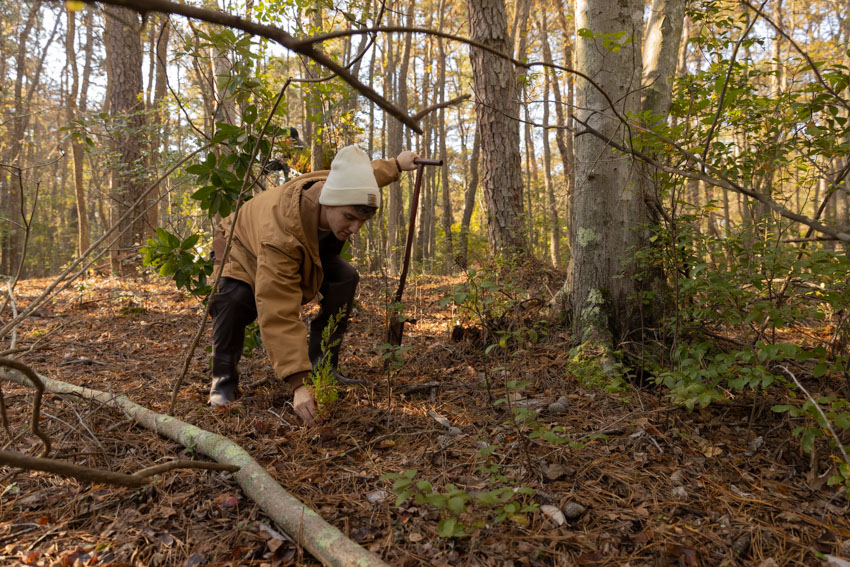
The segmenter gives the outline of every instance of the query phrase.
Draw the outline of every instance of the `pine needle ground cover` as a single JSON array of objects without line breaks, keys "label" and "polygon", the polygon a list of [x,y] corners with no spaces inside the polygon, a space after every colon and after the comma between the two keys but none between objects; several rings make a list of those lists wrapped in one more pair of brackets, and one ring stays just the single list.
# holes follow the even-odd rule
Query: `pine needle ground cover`
[{"label": "pine needle ground cover", "polygon": [[[565,329],[504,325],[493,342],[473,326],[457,331],[458,312],[442,299],[451,295],[462,278],[414,277],[408,292],[404,350],[389,358],[384,348],[389,284],[381,278],[364,277],[343,348],[342,371],[367,380],[369,386],[345,388],[318,428],[302,429],[277,387],[261,346],[242,362],[242,398],[224,411],[207,408],[209,352],[197,350],[174,415],[201,428],[228,436],[248,451],[290,492],[354,540],[394,565],[820,565],[825,555],[850,557],[850,523],[846,496],[827,482],[828,454],[803,454],[788,415],[770,411],[784,400],[770,390],[692,411],[670,405],[665,390],[625,383],[607,389],[577,365]],[[173,471],[145,489],[124,489],[3,468],[0,502],[0,563],[39,565],[316,565],[296,541],[290,541],[241,492],[228,473],[193,470]],[[66,291],[18,330],[18,345],[35,348],[21,358],[43,375],[125,396],[163,413],[203,307],[195,299],[174,290],[172,282],[89,279]],[[126,473],[170,460],[193,458],[193,451],[134,425],[115,410],[75,398],[45,395],[41,425],[53,440],[55,458]],[[14,439],[6,448],[36,454],[40,443],[27,432],[32,392],[6,382],[2,384]],[[21,306],[36,296],[48,281],[21,281],[16,292]],[[503,319],[534,321],[534,313],[505,313]]]}]

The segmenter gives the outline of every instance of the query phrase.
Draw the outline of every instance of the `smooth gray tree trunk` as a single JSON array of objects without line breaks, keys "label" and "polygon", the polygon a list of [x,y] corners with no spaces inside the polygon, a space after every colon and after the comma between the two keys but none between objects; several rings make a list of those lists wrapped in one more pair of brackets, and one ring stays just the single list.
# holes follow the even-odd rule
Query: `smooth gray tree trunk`
[{"label": "smooth gray tree trunk", "polygon": [[[576,47],[576,68],[593,79],[607,96],[583,78],[576,79],[576,117],[579,131],[586,125],[601,133],[603,138],[588,134],[578,136],[575,143],[576,165],[576,185],[571,204],[570,238],[572,250],[565,290],[576,341],[589,340],[601,345],[610,345],[628,336],[641,327],[643,313],[635,254],[648,243],[644,228],[649,220],[634,162],[629,156],[613,150],[605,139],[628,145],[630,133],[609,105],[611,100],[621,117],[640,110],[641,47],[643,3],[637,0],[577,0],[576,5],[576,29],[589,29],[596,37],[578,36]],[[606,49],[599,34],[619,34],[620,49]]]}]

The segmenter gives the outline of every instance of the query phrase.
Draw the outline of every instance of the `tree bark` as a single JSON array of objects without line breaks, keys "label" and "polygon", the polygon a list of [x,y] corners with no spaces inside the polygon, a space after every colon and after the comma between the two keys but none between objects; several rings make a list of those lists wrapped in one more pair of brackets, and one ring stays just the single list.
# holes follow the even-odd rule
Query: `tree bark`
[{"label": "tree bark", "polygon": [[[402,250],[404,246],[406,225],[403,213],[403,197],[401,187],[401,180],[390,184],[388,192],[388,247],[387,256],[391,273],[397,273],[400,267]],[[407,78],[410,60],[411,42],[411,34],[405,34],[404,42],[397,70],[390,66],[390,71],[393,75],[396,88],[395,106],[406,112],[408,107],[408,97]],[[396,157],[403,150],[403,125],[398,119],[387,117],[388,124],[387,143],[387,158]],[[413,18],[413,1],[407,3],[405,19],[405,26],[411,26]]]},{"label": "tree bark", "polygon": [[651,112],[654,118],[649,120],[649,127],[655,121],[665,121],[670,111],[672,96],[672,80],[675,75],[678,61],[680,43],[684,22],[685,0],[653,0],[647,25],[646,40],[642,56],[643,67],[642,88],[642,109]]},{"label": "tree bark", "polygon": [[[647,244],[648,237],[643,230],[649,219],[632,160],[595,136],[585,135],[576,138],[576,188],[572,196],[570,234],[572,254],[564,290],[572,316],[573,339],[611,346],[643,327],[644,313],[638,267],[633,260],[637,252]],[[577,122],[587,124],[611,139],[628,145],[629,133],[610,108],[608,100],[614,100],[620,116],[636,113],[640,107],[639,86],[641,73],[640,57],[643,3],[636,0],[577,0],[576,5],[576,28],[590,30],[594,35],[617,34],[621,46],[618,50],[604,48],[602,38],[581,36],[577,39],[576,64],[579,71],[592,78],[607,95],[607,99],[585,79],[577,78],[576,107]]]},{"label": "tree bark", "polygon": [[[161,146],[165,137],[165,128],[168,121],[166,112],[164,107],[167,90],[167,78],[166,69],[168,61],[168,47],[170,36],[170,23],[167,18],[163,18],[160,27],[152,26],[151,32],[154,39],[150,55],[154,63],[154,81],[151,117],[153,121],[149,155],[148,159],[149,179],[155,177],[160,166]],[[157,204],[159,200],[160,189],[158,187],[151,192],[151,206],[148,212],[148,218],[146,236],[150,237],[155,229],[159,224],[159,208]]]},{"label": "tree bark", "polygon": [[[449,181],[449,167],[447,147],[446,108],[442,107],[439,111],[438,120],[439,152],[443,165],[439,170],[441,183],[442,211],[441,222],[444,234],[443,249],[443,273],[448,274],[452,273],[453,259],[453,243],[452,228],[453,220]],[[445,64],[439,64],[438,83],[439,103],[444,105],[446,98]],[[447,61],[443,38],[437,38],[438,61],[443,62]],[[446,6],[445,0],[441,0],[440,7],[439,31],[444,31],[444,25]]]},{"label": "tree bark", "polygon": [[[83,177],[84,169],[82,144],[78,138],[71,138],[69,142],[74,166],[74,191],[77,215],[78,233],[76,254],[80,253],[89,247],[89,241],[87,211],[87,205]],[[66,120],[69,124],[78,118],[79,76],[76,60],[76,12],[67,9],[66,57],[66,63],[71,73],[71,79],[66,97]]]},{"label": "tree bark", "polygon": [[[106,22],[105,39],[107,53],[110,99],[109,104],[112,129],[113,149],[117,157],[117,163],[112,171],[113,214],[115,219],[124,214],[137,199],[143,187],[143,175],[139,170],[141,166],[144,119],[142,72],[141,22],[138,13],[121,7],[108,6],[104,8]],[[112,272],[116,275],[132,275],[139,263],[136,253],[137,246],[143,244],[146,229],[145,202],[135,208],[131,229],[123,233],[118,240],[118,246],[111,251]]]},{"label": "tree bark", "polygon": [[474,138],[469,167],[469,180],[464,195],[464,204],[458,243],[459,250],[458,255],[458,264],[461,269],[467,269],[469,261],[468,254],[469,231],[472,217],[475,205],[475,200],[479,178],[480,137],[476,128],[473,134]]},{"label": "tree bark", "polygon": [[[488,240],[492,253],[527,253],[526,237],[523,222],[521,163],[519,149],[518,109],[514,69],[510,63],[478,48],[471,47],[470,54],[477,97],[476,112],[480,130],[482,183],[487,211]],[[504,0],[467,0],[472,39],[504,53],[510,53],[511,45],[507,30]]]},{"label": "tree bark", "polygon": [[[17,165],[23,150],[24,140],[29,114],[25,109],[26,100],[24,96],[24,80],[27,75],[27,51],[30,34],[36,23],[36,19],[41,7],[41,2],[34,2],[29,8],[26,19],[20,28],[17,40],[17,51],[15,57],[14,101],[11,134],[4,157],[4,163]],[[21,240],[22,236],[20,227],[11,223],[0,232],[0,250],[2,254],[1,273],[14,275],[21,261]],[[8,170],[2,193],[5,214],[8,219],[19,219],[21,210],[20,171],[15,172]]]},{"label": "tree bark", "polygon": [[[551,263],[555,267],[561,267],[560,234],[560,223],[551,172],[552,164],[549,130],[544,128],[543,133],[544,167],[544,185],[547,197],[547,203],[549,227],[549,250]],[[551,69],[544,69],[544,98],[543,123],[548,126],[550,117],[549,102],[550,85],[558,82]],[[548,27],[545,8],[541,13],[540,25],[541,39],[545,63],[552,63],[548,34]],[[560,101],[556,99],[556,105],[560,106]]]}]

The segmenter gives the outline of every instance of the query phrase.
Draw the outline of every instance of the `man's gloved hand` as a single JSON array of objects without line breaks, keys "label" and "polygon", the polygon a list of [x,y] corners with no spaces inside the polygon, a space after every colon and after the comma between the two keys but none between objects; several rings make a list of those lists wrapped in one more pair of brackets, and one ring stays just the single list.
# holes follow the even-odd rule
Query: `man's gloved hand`
[{"label": "man's gloved hand", "polygon": [[316,424],[316,407],[313,395],[310,389],[303,385],[295,389],[293,397],[293,406],[295,412],[308,428]]},{"label": "man's gloved hand", "polygon": [[399,168],[403,171],[409,171],[414,170],[418,167],[414,163],[414,159],[420,158],[417,153],[407,150],[401,152],[396,159],[398,163]]}]

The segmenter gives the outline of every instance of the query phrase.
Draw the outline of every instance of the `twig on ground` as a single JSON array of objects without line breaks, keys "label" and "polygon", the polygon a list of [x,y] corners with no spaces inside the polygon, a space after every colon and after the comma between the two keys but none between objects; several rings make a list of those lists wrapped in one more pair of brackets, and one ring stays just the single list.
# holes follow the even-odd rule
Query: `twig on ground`
[{"label": "twig on ground", "polygon": [[[39,423],[42,397],[44,390],[44,384],[32,369],[28,366],[15,360],[0,357],[0,367],[4,366],[15,370],[24,375],[30,381],[36,392],[33,403],[31,426],[32,433],[38,437],[44,443],[44,449],[42,453],[43,458],[50,452],[51,444],[49,437],[40,430]],[[6,374],[5,378],[11,380],[14,378]],[[5,423],[5,404],[3,410],[4,421]]]},{"label": "twig on ground", "polygon": [[[75,394],[87,399],[95,400],[121,410],[125,415],[144,427],[185,446],[193,446],[198,453],[206,455],[220,462],[241,467],[233,476],[249,498],[258,503],[263,510],[291,537],[301,534],[297,539],[311,554],[324,563],[343,566],[386,567],[386,563],[373,553],[358,545],[286,491],[243,449],[231,440],[169,416],[160,414],[136,404],[124,396],[113,397],[106,392],[81,387],[48,378],[41,377],[49,392],[56,394]],[[0,377],[21,384],[25,384],[22,378],[7,371],[0,370]]]},{"label": "twig on ground", "polygon": [[79,364],[96,365],[107,366],[107,363],[102,362],[85,357],[80,357],[82,358],[71,360],[67,360],[62,362],[57,365],[60,366],[65,366],[73,364]]},{"label": "twig on ground", "polygon": [[125,487],[137,488],[151,484],[155,475],[177,469],[191,469],[222,470],[230,472],[237,472],[240,468],[236,465],[195,461],[175,461],[143,469],[131,475],[87,467],[54,459],[38,458],[11,451],[0,450],[0,464],[18,468],[52,473],[85,481],[110,484]]}]

